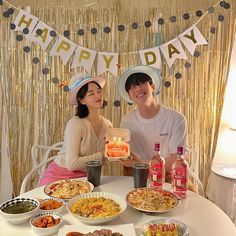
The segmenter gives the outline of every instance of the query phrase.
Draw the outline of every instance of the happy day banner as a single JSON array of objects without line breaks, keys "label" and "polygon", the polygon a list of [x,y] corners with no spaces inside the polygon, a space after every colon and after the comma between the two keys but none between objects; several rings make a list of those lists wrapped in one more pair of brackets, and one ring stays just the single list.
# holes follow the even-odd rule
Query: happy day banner
[{"label": "happy day banner", "polygon": [[[57,35],[55,41],[49,51],[49,56],[59,56],[64,64],[66,65],[72,56],[72,68],[81,67],[85,69],[90,74],[97,55],[97,75],[100,75],[106,72],[109,72],[116,77],[118,72],[118,66],[117,68],[119,53],[99,52],[86,48],[82,47],[61,35]],[[185,46],[192,56],[193,55],[197,45],[203,45],[208,43],[195,24],[189,28],[175,38],[168,42],[159,46],[139,51],[140,58],[143,65],[147,65],[155,67],[161,70],[162,64],[162,60],[161,53],[162,53],[170,69],[176,59],[187,59],[187,55],[185,53],[184,48]],[[43,50],[47,49],[54,38],[50,33],[53,29],[49,26],[28,12],[21,9],[15,19],[14,23],[17,27],[13,31],[23,31],[26,27],[30,32],[25,36],[27,40],[37,42]],[[41,31],[40,35],[36,33],[38,29]]]}]

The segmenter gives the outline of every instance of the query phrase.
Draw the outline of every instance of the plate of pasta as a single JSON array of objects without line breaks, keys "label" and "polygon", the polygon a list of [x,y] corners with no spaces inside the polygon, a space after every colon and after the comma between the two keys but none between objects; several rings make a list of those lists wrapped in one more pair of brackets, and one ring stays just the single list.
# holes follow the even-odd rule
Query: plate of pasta
[{"label": "plate of pasta", "polygon": [[144,224],[141,228],[141,231],[144,236],[151,236],[162,235],[181,236],[189,236],[189,231],[188,226],[181,222],[177,220],[169,218],[162,218],[160,219],[156,219]]},{"label": "plate of pasta", "polygon": [[68,212],[72,214],[73,216],[77,218],[82,222],[88,224],[93,224],[93,225],[105,223],[110,221],[116,218],[126,209],[127,205],[126,201],[122,198],[114,194],[106,192],[93,192],[74,197],[68,202],[67,207]]},{"label": "plate of pasta", "polygon": [[161,190],[153,188],[139,188],[129,192],[126,196],[126,200],[130,206],[138,210],[150,213],[162,213],[170,211],[174,209],[178,206],[180,205],[180,199],[174,194],[173,193],[166,190]]},{"label": "plate of pasta", "polygon": [[87,181],[80,178],[75,178],[71,179],[68,179],[56,181],[45,186],[44,189],[45,194],[49,196],[50,197],[61,199],[67,201],[76,196],[79,195],[87,193],[92,192],[94,188],[93,184]]}]

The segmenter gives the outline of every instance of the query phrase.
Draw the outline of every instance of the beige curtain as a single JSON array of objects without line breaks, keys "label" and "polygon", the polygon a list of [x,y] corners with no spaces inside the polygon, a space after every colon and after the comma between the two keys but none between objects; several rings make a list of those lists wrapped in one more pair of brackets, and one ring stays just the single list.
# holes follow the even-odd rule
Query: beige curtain
[{"label": "beige curtain", "polygon": [[[23,178],[31,168],[32,164],[30,150],[33,144],[40,144],[49,145],[62,140],[66,122],[74,113],[73,108],[67,105],[67,94],[59,85],[70,78],[72,73],[81,69],[73,70],[70,67],[71,60],[65,67],[59,58],[49,57],[48,51],[43,52],[37,44],[24,40],[20,42],[16,41],[17,32],[10,31],[9,25],[17,12],[11,18],[5,18],[1,15],[9,6],[5,3],[0,9],[1,13],[0,30],[0,124],[3,124],[3,114],[7,114],[8,119],[9,155],[15,195],[17,195]],[[161,0],[157,1],[151,0],[146,1],[138,0],[100,0],[96,1],[74,0],[65,1],[59,0],[46,1],[8,0],[14,6],[26,9],[28,5],[31,13],[63,35],[64,29],[71,32],[70,39],[79,45],[98,51],[107,52],[119,52],[119,62],[121,66],[119,70],[119,75],[128,67],[141,64],[137,50],[154,47],[158,44],[156,31],[161,32],[162,44],[174,38],[200,19],[195,13],[198,9],[204,12],[219,1],[215,0]],[[209,13],[196,25],[210,44],[206,46],[198,46],[197,51],[201,52],[199,57],[192,56],[186,51],[189,60],[178,60],[170,70],[163,58],[163,86],[160,99],[163,104],[183,113],[188,120],[189,138],[189,145],[196,149],[198,154],[198,170],[201,180],[206,184],[215,150],[223,101],[229,66],[229,61],[235,30],[235,13],[236,1],[230,0],[231,7],[227,10],[216,5],[213,13]],[[133,108],[121,100],[121,106],[115,107],[113,102],[120,99],[115,89],[117,78],[107,73],[108,80],[105,90],[105,96],[108,104],[103,111],[104,116],[111,120],[115,127],[119,126],[121,117]],[[107,163],[104,174],[117,175],[122,174],[122,170],[117,163]],[[121,32],[116,29],[119,24],[125,24],[125,31]],[[143,25],[148,19],[153,23],[149,29]],[[90,34],[91,27],[96,27],[98,31],[97,35]],[[163,17],[165,23],[161,26],[157,24],[157,19]],[[107,34],[102,31],[105,26],[111,27],[111,32]],[[32,64],[33,57],[37,57],[41,60],[39,64]],[[42,68],[48,68],[50,72],[47,76],[42,73]],[[135,22],[139,23],[139,28],[135,30],[130,25]],[[77,36],[78,29],[84,29],[84,36]],[[23,53],[24,46],[30,46],[31,52]],[[190,17],[187,21],[182,17],[184,13],[189,13]],[[177,80],[174,75],[178,72],[182,74],[182,78]],[[168,19],[172,16],[177,16],[175,24]],[[55,84],[51,81],[55,77],[59,77],[59,83]],[[172,83],[168,89],[164,85],[168,80]],[[224,16],[224,22],[218,20],[219,14]],[[192,65],[187,70],[185,65],[186,61]],[[214,26],[215,33],[210,33]],[[97,70],[93,69],[94,75]]]}]

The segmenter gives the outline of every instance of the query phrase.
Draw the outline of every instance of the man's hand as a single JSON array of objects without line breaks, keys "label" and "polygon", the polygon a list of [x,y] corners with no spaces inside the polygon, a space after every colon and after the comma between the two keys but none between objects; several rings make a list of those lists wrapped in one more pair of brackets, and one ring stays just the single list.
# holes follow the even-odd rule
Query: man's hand
[{"label": "man's hand", "polygon": [[127,160],[122,160],[121,158],[120,162],[122,166],[128,167],[132,167],[134,163],[140,162],[144,163],[145,162],[140,159],[142,158],[140,158],[133,153],[131,151],[130,156]]}]

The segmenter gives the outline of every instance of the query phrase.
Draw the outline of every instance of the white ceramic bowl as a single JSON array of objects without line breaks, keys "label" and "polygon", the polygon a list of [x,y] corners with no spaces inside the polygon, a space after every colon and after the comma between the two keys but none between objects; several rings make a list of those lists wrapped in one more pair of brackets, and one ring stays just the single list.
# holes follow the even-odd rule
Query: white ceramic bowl
[{"label": "white ceramic bowl", "polygon": [[[0,213],[4,219],[14,224],[21,224],[29,220],[32,216],[36,214],[36,213],[39,209],[39,204],[40,204],[38,200],[31,198],[16,198],[7,201],[1,204],[0,209]],[[22,210],[19,210],[19,206],[21,209],[23,204],[32,207],[32,209],[22,213],[10,213],[4,212],[8,210],[7,209],[11,208],[12,212],[13,210],[15,211],[16,209],[12,209],[17,207],[18,208],[17,210],[18,212],[22,212]]]},{"label": "white ceramic bowl", "polygon": [[[84,195],[77,196],[71,199],[67,204],[67,209],[70,214],[79,219],[83,223],[95,225],[105,223],[113,220],[116,218],[126,209],[127,205],[126,201],[122,198],[114,194],[105,192],[91,192],[93,193],[82,194]],[[114,216],[110,216],[101,218],[91,218],[83,217],[77,214],[73,213],[72,213],[71,209],[74,203],[75,203],[81,199],[93,198],[95,197],[96,198],[103,197],[107,199],[109,199],[108,198],[113,200],[120,205],[121,210],[118,214]]]},{"label": "white ceramic bowl", "polygon": [[[31,227],[35,234],[40,235],[45,235],[56,234],[61,226],[63,221],[62,215],[58,213],[54,212],[46,212],[44,213],[40,213],[36,215],[31,219],[30,223]],[[55,219],[60,219],[60,222],[54,226],[49,227],[45,228],[39,227],[34,226],[35,222],[42,218],[46,216],[51,216]]]},{"label": "white ceramic bowl", "polygon": [[[162,224],[166,224],[166,227],[169,224],[173,224],[173,223],[177,225],[178,227],[178,235],[185,236],[190,236],[188,226],[181,222],[175,219],[169,218],[160,218],[148,222],[142,225],[141,230],[141,231],[144,236],[149,235],[148,228],[151,225],[155,226],[152,228],[158,227],[158,225]],[[158,232],[157,234],[159,235]]]},{"label": "white ceramic bowl", "polygon": [[[46,199],[41,199],[39,200],[40,204],[39,208],[40,212],[40,213],[49,212],[54,212],[61,213],[64,207],[65,203],[64,201],[60,199],[50,198],[44,198]],[[52,203],[58,203],[62,206],[60,206],[56,208],[55,209],[55,205]]]}]

